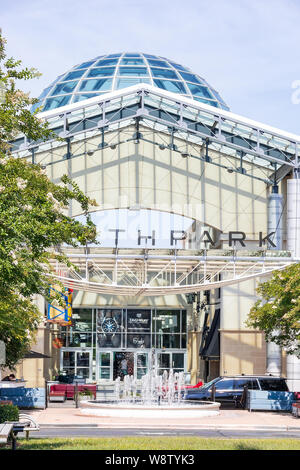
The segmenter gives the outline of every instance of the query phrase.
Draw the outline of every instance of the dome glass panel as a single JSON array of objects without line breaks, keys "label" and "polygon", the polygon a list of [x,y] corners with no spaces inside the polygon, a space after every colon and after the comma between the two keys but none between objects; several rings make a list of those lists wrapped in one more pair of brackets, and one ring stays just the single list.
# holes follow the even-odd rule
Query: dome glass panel
[{"label": "dome glass panel", "polygon": [[145,83],[213,106],[228,110],[230,110],[219,94],[201,77],[189,69],[164,57],[139,53],[119,53],[99,56],[91,60],[78,64],[59,77],[43,90],[39,98],[39,102],[32,107],[32,111],[40,107],[42,111],[51,110],[69,104],[101,95],[108,92],[124,88],[141,83]]}]

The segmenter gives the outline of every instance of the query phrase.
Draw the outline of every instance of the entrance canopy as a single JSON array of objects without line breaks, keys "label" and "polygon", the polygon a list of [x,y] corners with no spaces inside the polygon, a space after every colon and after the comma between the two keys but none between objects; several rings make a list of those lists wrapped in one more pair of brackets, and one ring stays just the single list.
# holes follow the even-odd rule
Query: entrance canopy
[{"label": "entrance canopy", "polygon": [[295,261],[285,252],[267,251],[258,255],[254,252],[236,251],[210,250],[199,252],[195,252],[188,250],[164,250],[148,249],[140,250],[122,249],[122,250],[94,248],[89,249],[89,253],[65,251],[69,258],[78,269],[78,272],[60,263],[53,263],[54,277],[62,282],[65,286],[76,290],[113,295],[134,296],[144,296],[178,294],[184,294],[219,288],[269,274],[276,270],[283,269]]}]

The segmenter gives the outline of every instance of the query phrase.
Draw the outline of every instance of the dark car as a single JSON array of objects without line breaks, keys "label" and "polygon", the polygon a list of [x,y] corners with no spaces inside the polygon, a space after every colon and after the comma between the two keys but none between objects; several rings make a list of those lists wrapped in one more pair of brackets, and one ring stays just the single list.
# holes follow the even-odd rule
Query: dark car
[{"label": "dark car", "polygon": [[249,390],[281,391],[289,391],[285,379],[280,377],[268,376],[249,376],[244,375],[240,376],[225,376],[216,378],[197,389],[187,389],[184,394],[184,398],[187,400],[203,400],[212,401],[214,396],[214,400],[223,404],[233,404],[236,406],[241,403],[242,398],[246,385]]}]

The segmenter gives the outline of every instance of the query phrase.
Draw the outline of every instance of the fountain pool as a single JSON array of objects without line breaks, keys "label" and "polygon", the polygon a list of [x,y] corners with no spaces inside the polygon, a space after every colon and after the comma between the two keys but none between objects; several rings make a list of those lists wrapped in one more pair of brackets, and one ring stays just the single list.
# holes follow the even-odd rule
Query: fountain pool
[{"label": "fountain pool", "polygon": [[116,418],[141,418],[153,420],[172,419],[172,418],[189,420],[206,416],[214,416],[219,414],[219,410],[220,404],[215,402],[201,401],[191,401],[185,400],[185,393],[184,376],[182,372],[164,371],[162,375],[158,375],[154,369],[146,374],[138,381],[132,376],[126,375],[122,383],[120,377],[115,381],[114,400],[106,401],[94,400],[81,401],[81,413],[85,415]]}]

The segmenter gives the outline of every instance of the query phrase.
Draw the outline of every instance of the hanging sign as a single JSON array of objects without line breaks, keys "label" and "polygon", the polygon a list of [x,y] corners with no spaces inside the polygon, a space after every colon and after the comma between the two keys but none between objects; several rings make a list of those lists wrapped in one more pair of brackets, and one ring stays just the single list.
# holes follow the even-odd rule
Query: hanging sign
[{"label": "hanging sign", "polygon": [[63,291],[59,290],[54,287],[50,287],[50,297],[58,294],[62,297],[62,304],[55,298],[48,304],[47,321],[49,322],[62,324],[60,325],[64,326],[68,326],[72,324],[72,301],[73,289],[68,288],[64,288]]}]

